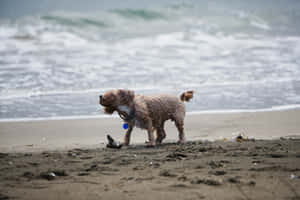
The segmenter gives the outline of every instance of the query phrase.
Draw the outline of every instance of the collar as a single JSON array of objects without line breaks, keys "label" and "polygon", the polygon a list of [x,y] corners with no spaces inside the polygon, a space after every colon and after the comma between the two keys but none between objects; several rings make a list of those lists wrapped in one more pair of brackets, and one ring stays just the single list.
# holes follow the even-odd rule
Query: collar
[{"label": "collar", "polygon": [[134,104],[133,106],[132,104],[131,109],[129,114],[122,112],[118,110],[118,113],[121,119],[123,119],[125,121],[130,121],[134,119],[135,118],[136,110]]}]

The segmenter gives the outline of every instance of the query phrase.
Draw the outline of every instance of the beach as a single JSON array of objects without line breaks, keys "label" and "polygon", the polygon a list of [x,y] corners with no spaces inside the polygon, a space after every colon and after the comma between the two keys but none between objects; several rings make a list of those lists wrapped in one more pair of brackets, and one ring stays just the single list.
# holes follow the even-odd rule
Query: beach
[{"label": "beach", "polygon": [[[112,199],[116,200],[149,199],[226,199],[230,200],[253,199],[284,199],[291,200],[300,199],[300,22],[299,18],[300,0],[255,0],[251,1],[239,0],[226,1],[222,0],[126,0],[90,0],[86,1],[72,0],[27,0],[26,4],[15,0],[2,0],[0,6],[0,200],[21,199],[63,199]],[[122,143],[126,130],[122,120],[117,113],[107,116],[99,102],[99,96],[116,89],[130,90],[131,96],[165,94],[179,97],[187,91],[195,91],[192,100],[185,103],[186,114],[184,128],[187,143],[178,145],[178,132],[172,121],[165,122],[166,140],[152,148],[147,147],[148,140],[147,131],[135,128],[132,133],[130,146],[117,149],[107,148],[109,134],[114,140]],[[121,100],[118,109],[127,111],[126,103]],[[154,104],[165,105],[160,99]],[[149,109],[149,116],[159,116],[153,113]],[[139,98],[132,98],[136,105]],[[142,103],[144,108],[152,105]],[[129,112],[130,119],[135,109]]]},{"label": "beach", "polygon": [[[176,144],[177,132],[174,125],[168,122],[166,127],[167,139],[163,144],[153,148],[145,148],[146,132],[135,128],[132,134],[132,145],[119,150],[106,148],[106,134],[110,134],[114,139],[121,141],[124,134],[121,120],[117,118],[106,118],[4,122],[0,122],[0,181],[0,199],[154,199],[265,199],[299,199],[300,175],[300,109],[295,109],[287,110],[262,112],[189,114],[185,121],[185,128],[187,144],[183,145]],[[240,134],[244,137],[243,141],[234,139]]]}]

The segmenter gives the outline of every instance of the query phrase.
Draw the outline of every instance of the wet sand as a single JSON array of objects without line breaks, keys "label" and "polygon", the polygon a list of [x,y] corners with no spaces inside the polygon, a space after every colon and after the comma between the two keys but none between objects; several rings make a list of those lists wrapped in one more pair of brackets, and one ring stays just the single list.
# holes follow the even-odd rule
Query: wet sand
[{"label": "wet sand", "polygon": [[[299,110],[290,110],[274,112],[226,114],[192,115],[187,117],[186,126],[187,144],[181,146],[171,141],[176,139],[177,134],[170,123],[167,130],[169,141],[154,148],[147,148],[141,142],[146,139],[146,133],[137,131],[133,133],[134,145],[120,150],[104,148],[106,131],[115,130],[114,138],[121,139],[123,135],[117,132],[121,121],[117,119],[101,119],[0,123],[1,146],[0,161],[0,199],[148,199],[254,199],[300,199],[300,165]],[[239,142],[232,139],[234,132],[242,132],[252,139]],[[204,139],[219,139],[211,142]]]},{"label": "wet sand", "polygon": [[300,199],[300,139],[282,139],[280,140],[261,140],[240,142],[228,141],[203,142],[199,141],[189,142],[185,145],[179,145],[172,143],[164,144],[155,148],[146,148],[143,144],[119,150],[98,148],[92,149],[78,148],[66,151],[46,151],[39,153],[0,153],[0,199],[99,199],[212,199]]},{"label": "wet sand", "polygon": [[[79,147],[88,147],[92,148],[99,147],[103,147],[107,141],[106,134],[109,134],[117,140],[122,141],[125,131],[122,127],[122,120],[118,118],[98,118],[94,119],[53,120],[21,122],[0,122],[0,152],[27,152],[49,150],[66,150]],[[188,115],[185,120],[185,127],[186,137],[188,141],[195,140],[213,140],[226,138],[230,139],[239,133],[243,133],[249,137],[260,139],[275,139],[284,136],[300,135],[300,109],[275,111],[267,112],[241,113],[200,114],[198,115]],[[147,139],[147,132],[135,127],[132,134],[132,144],[144,143]],[[167,137],[165,141],[170,142],[174,142],[178,140],[178,134],[175,125],[169,121],[166,124]]]}]

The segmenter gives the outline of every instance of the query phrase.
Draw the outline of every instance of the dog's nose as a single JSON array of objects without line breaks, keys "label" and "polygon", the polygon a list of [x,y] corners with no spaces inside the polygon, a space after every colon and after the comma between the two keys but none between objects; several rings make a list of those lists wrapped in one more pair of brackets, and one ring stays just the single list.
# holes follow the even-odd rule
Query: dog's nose
[{"label": "dog's nose", "polygon": [[100,100],[99,103],[102,104],[103,98],[103,96],[101,95],[99,96]]}]

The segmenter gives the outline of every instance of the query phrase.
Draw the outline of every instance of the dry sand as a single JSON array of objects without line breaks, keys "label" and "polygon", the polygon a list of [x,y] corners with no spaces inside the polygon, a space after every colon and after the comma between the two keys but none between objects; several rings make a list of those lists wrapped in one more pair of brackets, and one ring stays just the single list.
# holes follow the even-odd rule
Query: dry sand
[{"label": "dry sand", "polygon": [[[170,123],[167,127],[168,142],[155,148],[146,148],[144,144],[140,144],[146,139],[146,132],[134,130],[133,136],[133,146],[119,150],[104,148],[105,133],[110,133],[114,138],[121,140],[123,132],[119,119],[99,119],[21,122],[10,122],[0,123],[0,200],[7,199],[163,199],[171,198],[176,199],[300,199],[300,110],[288,110],[284,111],[252,113],[190,115],[186,119],[186,134],[189,141],[186,145],[178,145],[171,142],[177,139],[177,132]],[[234,132],[241,132],[256,140],[251,140],[239,142],[230,140]],[[226,138],[228,139],[209,142],[204,139],[219,139]]]}]

